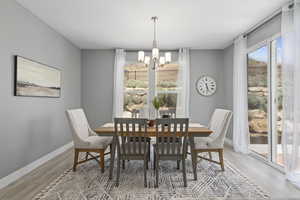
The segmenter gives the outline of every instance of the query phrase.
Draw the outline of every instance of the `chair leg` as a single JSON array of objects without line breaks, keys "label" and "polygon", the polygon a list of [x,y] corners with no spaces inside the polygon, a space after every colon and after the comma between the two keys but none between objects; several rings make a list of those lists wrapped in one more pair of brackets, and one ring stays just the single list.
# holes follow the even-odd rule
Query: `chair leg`
[{"label": "chair leg", "polygon": [[196,152],[192,150],[191,149],[192,164],[194,176],[194,180],[197,180],[197,152]]},{"label": "chair leg", "polygon": [[148,171],[149,167],[149,162],[147,160],[146,164],[146,168]]},{"label": "chair leg", "polygon": [[149,160],[147,158],[146,163],[146,168],[148,171],[149,167]]},{"label": "chair leg", "polygon": [[145,155],[144,162],[144,187],[147,187],[147,172],[148,160],[147,162],[148,159],[149,158],[145,157],[149,155]]},{"label": "chair leg", "polygon": [[86,153],[85,160],[89,159],[88,158],[88,154],[89,155],[87,151]]},{"label": "chair leg", "polygon": [[156,157],[155,168],[156,180],[155,185],[156,189],[158,187],[159,177],[159,173],[158,169],[159,163],[159,161]]},{"label": "chair leg", "polygon": [[185,158],[183,158],[182,163],[182,164],[183,175],[184,187],[187,187],[186,170]]},{"label": "chair leg", "polygon": [[112,147],[113,149],[112,144],[110,144],[110,155],[112,159],[113,154]]},{"label": "chair leg", "polygon": [[101,172],[104,173],[104,161],[105,163],[104,158],[104,150],[100,150],[99,154],[100,152],[100,155],[99,164],[101,168]]},{"label": "chair leg", "polygon": [[156,167],[156,155],[154,151],[153,165],[153,168],[155,171]]},{"label": "chair leg", "polygon": [[76,148],[74,154],[74,159],[73,170],[75,173],[77,164],[78,160],[79,152]]},{"label": "chair leg", "polygon": [[210,152],[208,152],[209,156],[209,159],[212,160],[212,153]]},{"label": "chair leg", "polygon": [[117,163],[117,173],[116,186],[117,188],[119,185],[120,171],[120,161],[121,161],[119,156],[118,154]]},{"label": "chair leg", "polygon": [[148,157],[147,161],[148,159],[147,163],[147,169],[149,169],[149,164],[148,166],[149,162],[148,161],[152,160],[151,159],[151,143],[149,140],[148,147]]},{"label": "chair leg", "polygon": [[122,160],[122,169],[125,169],[125,160]]},{"label": "chair leg", "polygon": [[222,171],[224,171],[224,164],[223,153],[223,149],[219,149],[218,152],[219,150],[219,159]]},{"label": "chair leg", "polygon": [[111,155],[110,164],[109,179],[111,180],[113,177],[113,173],[114,165],[116,150],[116,145],[117,141],[115,135],[113,138],[113,141],[111,145]]},{"label": "chair leg", "polygon": [[180,160],[177,160],[177,168],[179,171],[180,167]]}]

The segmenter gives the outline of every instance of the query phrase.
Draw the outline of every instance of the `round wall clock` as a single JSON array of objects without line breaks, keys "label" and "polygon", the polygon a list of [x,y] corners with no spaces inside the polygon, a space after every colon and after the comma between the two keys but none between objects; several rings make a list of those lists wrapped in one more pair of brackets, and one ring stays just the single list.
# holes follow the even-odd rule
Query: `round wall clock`
[{"label": "round wall clock", "polygon": [[212,77],[208,76],[201,76],[196,83],[196,88],[199,94],[205,96],[209,96],[213,95],[216,91],[216,86],[217,88],[216,82]]}]

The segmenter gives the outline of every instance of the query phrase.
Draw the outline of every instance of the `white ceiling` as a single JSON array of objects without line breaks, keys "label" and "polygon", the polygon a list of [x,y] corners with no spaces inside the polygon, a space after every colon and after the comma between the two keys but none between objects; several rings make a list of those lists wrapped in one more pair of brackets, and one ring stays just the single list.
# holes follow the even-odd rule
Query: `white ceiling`
[{"label": "white ceiling", "polygon": [[121,47],[119,48],[135,49],[142,48],[147,49],[151,47],[153,36],[153,25],[150,18],[155,15],[159,17],[158,28],[158,37],[160,49],[173,49],[181,47],[188,47],[196,49],[221,49],[225,47],[239,34],[245,31],[258,22],[276,10],[288,0],[16,0],[22,5],[54,29],[63,35],[79,47],[83,49],[103,49]]}]

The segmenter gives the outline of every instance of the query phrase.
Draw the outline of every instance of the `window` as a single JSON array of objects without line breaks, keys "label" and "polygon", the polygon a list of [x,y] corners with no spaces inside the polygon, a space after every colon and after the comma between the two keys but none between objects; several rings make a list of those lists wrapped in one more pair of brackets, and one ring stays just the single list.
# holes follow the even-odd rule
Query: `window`
[{"label": "window", "polygon": [[163,105],[160,110],[172,110],[176,111],[177,99],[179,89],[178,86],[178,81],[179,65],[176,63],[165,64],[164,66],[159,68],[156,72],[156,94],[163,104]]},{"label": "window", "polygon": [[160,99],[161,103],[163,104],[160,110],[164,111],[168,111],[170,110],[176,113],[176,109],[178,92],[182,90],[178,87],[179,65],[176,61],[159,67],[154,71],[148,66],[143,63],[136,62],[137,57],[137,53],[130,52],[126,54],[126,63],[124,67],[124,87],[123,94],[124,98],[123,109],[123,117],[142,117],[146,118],[153,117],[150,110],[152,106],[151,102],[155,95]]},{"label": "window", "polygon": [[134,117],[137,115],[146,115],[148,105],[148,101],[149,81],[148,68],[145,64],[141,63],[127,63],[124,67],[124,102],[123,107],[124,105],[123,117]]}]

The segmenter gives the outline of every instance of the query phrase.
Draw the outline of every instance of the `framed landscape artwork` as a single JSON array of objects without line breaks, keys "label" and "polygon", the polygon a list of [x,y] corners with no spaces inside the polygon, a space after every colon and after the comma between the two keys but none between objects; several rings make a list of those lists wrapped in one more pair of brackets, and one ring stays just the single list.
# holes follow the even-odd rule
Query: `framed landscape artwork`
[{"label": "framed landscape artwork", "polygon": [[42,64],[20,56],[15,56],[15,82],[14,95],[17,96],[41,97],[49,97],[56,98],[60,97],[61,89],[61,72],[59,69]]}]

